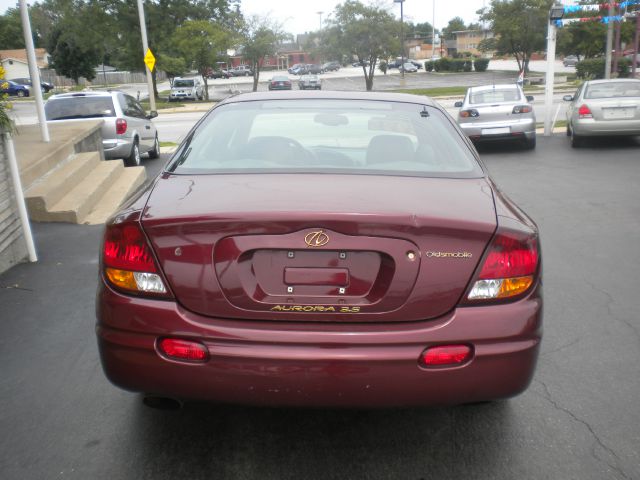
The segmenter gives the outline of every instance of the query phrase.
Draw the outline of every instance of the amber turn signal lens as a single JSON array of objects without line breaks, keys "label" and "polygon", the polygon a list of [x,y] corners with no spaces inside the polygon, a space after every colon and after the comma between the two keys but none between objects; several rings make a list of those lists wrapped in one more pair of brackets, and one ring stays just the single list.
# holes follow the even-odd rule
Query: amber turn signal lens
[{"label": "amber turn signal lens", "polygon": [[497,298],[506,298],[514,296],[524,292],[532,285],[533,281],[533,276],[525,276],[521,277],[503,279]]},{"label": "amber turn signal lens", "polygon": [[138,291],[137,284],[135,280],[134,273],[130,271],[116,269],[107,267],[105,269],[105,273],[110,283],[117,287],[127,290],[134,291]]}]

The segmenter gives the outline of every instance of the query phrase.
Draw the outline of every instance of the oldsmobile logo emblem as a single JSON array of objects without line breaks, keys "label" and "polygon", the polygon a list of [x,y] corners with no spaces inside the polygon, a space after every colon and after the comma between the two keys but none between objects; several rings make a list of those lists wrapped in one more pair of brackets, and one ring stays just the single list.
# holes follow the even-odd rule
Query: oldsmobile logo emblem
[{"label": "oldsmobile logo emblem", "polygon": [[321,247],[327,244],[330,239],[328,235],[322,230],[317,230],[319,231],[314,231],[307,234],[304,239],[305,243],[310,247]]}]

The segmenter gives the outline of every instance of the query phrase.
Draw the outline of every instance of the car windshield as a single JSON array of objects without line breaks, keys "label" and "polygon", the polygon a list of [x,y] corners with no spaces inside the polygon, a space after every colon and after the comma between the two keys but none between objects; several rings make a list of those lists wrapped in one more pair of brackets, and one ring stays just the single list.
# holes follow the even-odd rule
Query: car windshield
[{"label": "car windshield", "polygon": [[612,82],[592,84],[588,86],[584,96],[585,99],[600,99],[616,97],[640,97],[640,82],[632,81],[628,82]]},{"label": "car windshield", "polygon": [[45,105],[45,113],[47,120],[57,120],[83,118],[108,117],[115,116],[113,102],[111,97],[101,97],[80,96],[76,97],[69,97],[65,98],[49,99]]},{"label": "car windshield", "polygon": [[496,103],[517,101],[521,100],[519,91],[515,88],[503,88],[499,89],[495,89],[476,91],[471,91],[469,98],[469,104]]},{"label": "car windshield", "polygon": [[302,100],[273,100],[229,103],[214,109],[180,147],[167,170],[179,173],[299,172],[377,174],[420,176],[441,176],[466,178],[483,176],[483,172],[471,151],[449,119],[438,108],[408,103],[355,100],[306,99]]},{"label": "car windshield", "polygon": [[174,87],[193,87],[194,83],[194,81],[192,80],[175,80],[173,86]]}]

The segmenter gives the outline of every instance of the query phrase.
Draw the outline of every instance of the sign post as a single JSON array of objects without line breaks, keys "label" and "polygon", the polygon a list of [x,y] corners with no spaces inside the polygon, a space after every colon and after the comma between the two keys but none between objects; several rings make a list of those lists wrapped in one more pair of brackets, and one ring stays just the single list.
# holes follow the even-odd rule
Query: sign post
[{"label": "sign post", "polygon": [[150,111],[155,113],[156,109],[155,97],[153,87],[152,74],[152,70],[155,65],[155,58],[150,50],[148,46],[146,26],[143,4],[142,0],[137,0],[143,48],[144,55],[144,60],[146,67],[147,84],[149,93]]}]

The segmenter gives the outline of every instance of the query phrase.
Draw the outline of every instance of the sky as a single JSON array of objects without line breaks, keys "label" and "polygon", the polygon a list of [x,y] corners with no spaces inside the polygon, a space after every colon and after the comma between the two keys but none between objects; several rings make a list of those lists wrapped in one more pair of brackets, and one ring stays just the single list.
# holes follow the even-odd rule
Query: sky
[{"label": "sky", "polygon": [[[257,14],[266,15],[283,24],[284,30],[290,33],[298,34],[319,29],[320,16],[317,12],[322,12],[323,21],[334,10],[335,6],[341,2],[332,0],[241,0],[241,8],[245,15]],[[491,0],[405,0],[403,9],[405,20],[415,23],[429,22],[433,24],[434,2],[435,2],[435,27],[441,29],[446,26],[451,18],[458,16],[464,19],[465,23],[477,22],[478,18],[475,12],[485,4],[489,4]],[[380,5],[387,6],[398,18],[400,15],[400,6],[391,0],[376,0]],[[16,6],[18,0],[0,0],[0,13],[4,13],[9,8]],[[371,3],[369,0],[362,3]],[[31,0],[27,3],[35,3]]]}]

